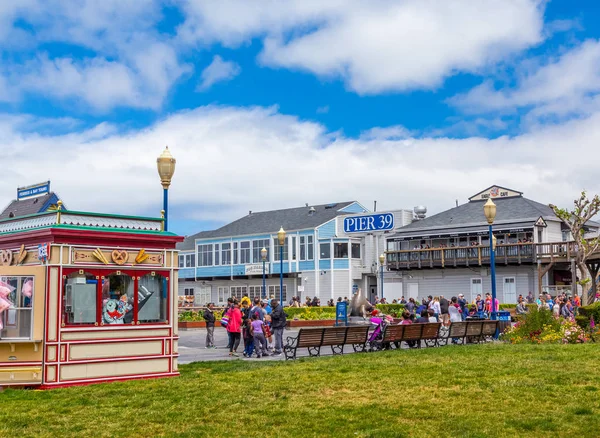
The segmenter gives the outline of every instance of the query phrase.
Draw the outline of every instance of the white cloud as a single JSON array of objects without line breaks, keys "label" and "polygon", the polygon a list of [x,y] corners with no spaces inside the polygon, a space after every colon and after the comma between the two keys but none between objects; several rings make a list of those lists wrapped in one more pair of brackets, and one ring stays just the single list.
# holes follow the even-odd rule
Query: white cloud
[{"label": "white cloud", "polygon": [[600,91],[600,40],[589,40],[565,52],[559,57],[520,71],[516,87],[498,89],[488,80],[465,94],[456,96],[448,101],[468,113],[477,113],[501,111],[513,111],[519,108],[533,109],[531,116],[537,118],[552,115],[563,116],[589,114],[599,108],[595,97]]},{"label": "white cloud", "polygon": [[213,2],[198,0],[189,0],[183,4],[187,14],[185,23],[179,28],[179,38],[189,43],[211,44],[217,42],[234,47],[257,37],[264,39],[264,49],[260,56],[261,63],[271,66],[305,70],[322,77],[342,78],[350,89],[362,94],[439,87],[445,78],[459,72],[477,72],[504,57],[539,43],[543,38],[543,15],[545,2],[538,0],[489,0],[477,2],[477,8],[469,0],[407,0],[403,2],[374,1],[366,3],[359,1],[334,1],[298,0],[265,4],[246,0]]},{"label": "white cloud", "polygon": [[[113,126],[104,124],[84,132],[59,135],[24,133],[18,129],[27,121],[22,117],[0,117],[0,154],[8,163],[0,190],[0,200],[13,199],[15,187],[49,178],[70,208],[106,212],[136,213],[161,210],[162,195],[154,161],[167,143],[178,162],[171,190],[172,210],[184,210],[187,218],[228,221],[252,211],[355,199],[369,206],[375,198],[383,209],[427,204],[430,214],[453,206],[456,198],[465,203],[467,197],[494,183],[523,191],[527,197],[546,203],[567,205],[583,187],[593,193],[600,193],[596,161],[580,159],[575,166],[564,166],[569,157],[595,156],[600,138],[600,114],[554,126],[547,126],[513,138],[503,137],[492,140],[481,138],[454,139],[429,137],[392,139],[388,137],[348,138],[329,134],[322,125],[281,114],[274,108],[208,107],[174,114],[143,130],[121,133]],[[207,210],[204,205],[219,206]],[[203,184],[197,185],[199,173]]]},{"label": "white cloud", "polygon": [[239,65],[232,61],[224,61],[221,56],[215,55],[210,65],[209,65],[201,72],[201,83],[197,86],[197,91],[205,91],[212,87],[215,83],[220,82],[229,81],[241,73],[241,69]]},{"label": "white cloud", "polygon": [[[161,18],[160,5],[156,0],[123,1],[119,0],[79,0],[68,3],[60,0],[26,0],[17,7],[0,6],[0,24],[4,24],[8,32],[0,31],[0,52],[20,52],[26,61],[19,63],[4,62],[0,68],[0,101],[18,101],[24,94],[33,93],[58,99],[79,102],[95,111],[106,112],[118,106],[159,109],[172,85],[182,76],[191,71],[191,67],[181,62],[174,42],[168,36],[160,35],[154,27]],[[85,50],[84,59],[72,56],[52,57],[38,49],[40,45],[49,42],[65,42]],[[28,23],[27,30],[15,25],[18,20]],[[15,40],[15,34],[25,42],[21,43]]]}]

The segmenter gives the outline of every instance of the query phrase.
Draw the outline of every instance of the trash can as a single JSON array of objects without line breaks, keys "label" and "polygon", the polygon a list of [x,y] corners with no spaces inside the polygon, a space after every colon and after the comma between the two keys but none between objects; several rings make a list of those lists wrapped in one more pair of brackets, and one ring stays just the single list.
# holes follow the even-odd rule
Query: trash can
[{"label": "trash can", "polygon": [[501,311],[497,312],[497,317],[499,322],[498,325],[498,334],[502,334],[506,329],[511,327],[511,319],[510,312],[508,311]]}]

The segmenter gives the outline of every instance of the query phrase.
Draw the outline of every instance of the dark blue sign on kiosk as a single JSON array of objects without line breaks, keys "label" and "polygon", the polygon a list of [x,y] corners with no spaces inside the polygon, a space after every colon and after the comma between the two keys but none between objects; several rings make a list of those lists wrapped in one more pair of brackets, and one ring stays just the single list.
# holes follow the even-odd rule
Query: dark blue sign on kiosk
[{"label": "dark blue sign on kiosk", "polygon": [[348,322],[347,315],[347,310],[348,306],[347,306],[346,302],[342,301],[343,302],[337,302],[336,305],[336,323],[335,321],[336,326],[341,325],[342,323],[346,326]]}]

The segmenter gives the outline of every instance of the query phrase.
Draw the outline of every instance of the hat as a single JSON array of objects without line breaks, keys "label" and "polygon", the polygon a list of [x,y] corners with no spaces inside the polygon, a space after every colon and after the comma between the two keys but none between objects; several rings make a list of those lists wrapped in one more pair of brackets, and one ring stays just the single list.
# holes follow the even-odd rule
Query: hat
[{"label": "hat", "polygon": [[263,304],[268,304],[268,300],[264,299],[260,302]]},{"label": "hat", "polygon": [[458,297],[464,297],[464,295],[463,294],[459,294]]}]

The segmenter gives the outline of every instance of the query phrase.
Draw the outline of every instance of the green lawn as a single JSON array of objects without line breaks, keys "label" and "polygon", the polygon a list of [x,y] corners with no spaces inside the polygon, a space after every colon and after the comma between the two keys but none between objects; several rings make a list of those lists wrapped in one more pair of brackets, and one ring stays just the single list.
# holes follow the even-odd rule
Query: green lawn
[{"label": "green lawn", "polygon": [[196,363],[181,367],[182,376],[178,378],[115,383],[44,391],[7,390],[0,395],[0,437],[44,436],[204,436],[227,437],[347,436],[351,437],[452,436],[486,437],[491,436],[544,436],[597,437],[600,433],[600,350],[597,345],[509,345],[499,344],[395,351],[283,362],[236,361]]}]

